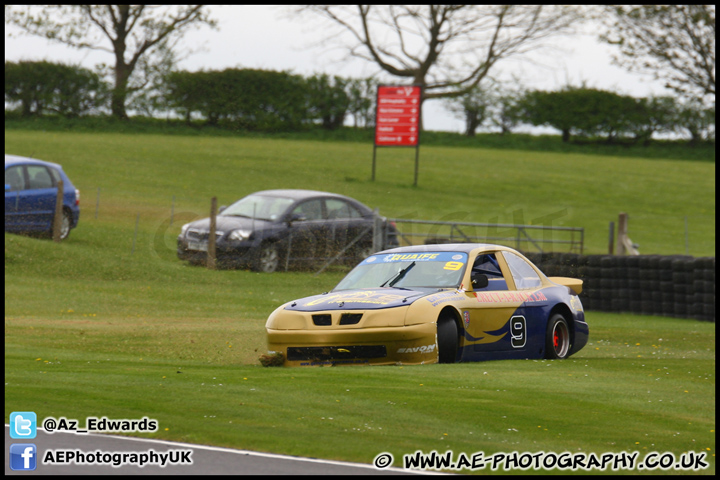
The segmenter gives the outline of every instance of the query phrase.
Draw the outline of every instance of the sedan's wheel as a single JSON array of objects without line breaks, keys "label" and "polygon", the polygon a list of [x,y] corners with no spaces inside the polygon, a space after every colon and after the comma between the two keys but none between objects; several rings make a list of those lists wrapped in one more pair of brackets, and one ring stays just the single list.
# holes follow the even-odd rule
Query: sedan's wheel
[{"label": "sedan's wheel", "polygon": [[63,210],[62,215],[62,219],[60,227],[60,239],[62,240],[66,239],[69,235],[71,228],[71,221],[70,214],[67,210]]},{"label": "sedan's wheel", "polygon": [[451,318],[445,317],[438,320],[437,327],[437,338],[439,353],[439,363],[454,363],[456,358],[458,345],[458,336],[457,323]]},{"label": "sedan's wheel", "polygon": [[567,358],[570,348],[570,333],[567,321],[561,314],[555,314],[550,319],[548,323],[546,341],[546,358],[551,359],[563,359]]},{"label": "sedan's wheel", "polygon": [[268,273],[272,273],[276,271],[279,265],[280,257],[276,245],[272,244],[266,244],[261,246],[259,254],[253,268],[254,271]]}]

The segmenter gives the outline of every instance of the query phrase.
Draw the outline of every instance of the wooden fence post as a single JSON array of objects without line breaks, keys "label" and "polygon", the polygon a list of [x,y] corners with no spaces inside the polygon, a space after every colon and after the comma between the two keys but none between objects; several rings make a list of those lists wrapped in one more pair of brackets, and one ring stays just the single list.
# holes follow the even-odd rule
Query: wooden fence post
[{"label": "wooden fence post", "polygon": [[217,205],[217,198],[213,196],[211,202],[210,225],[210,229],[208,241],[208,246],[207,267],[212,270],[216,270],[216,227]]},{"label": "wooden fence post", "polygon": [[626,251],[624,239],[627,235],[627,227],[628,217],[627,213],[623,212],[619,214],[618,222],[617,241],[616,247],[617,255],[621,256],[626,255]]},{"label": "wooden fence post", "polygon": [[628,234],[628,217],[627,213],[620,213],[619,215],[617,241],[617,255],[639,255],[638,246],[631,241]]},{"label": "wooden fence post", "polygon": [[63,219],[63,207],[64,187],[63,180],[59,179],[57,183],[57,190],[55,210],[54,212],[52,228],[52,235],[53,241],[57,242],[61,242],[61,230]]}]

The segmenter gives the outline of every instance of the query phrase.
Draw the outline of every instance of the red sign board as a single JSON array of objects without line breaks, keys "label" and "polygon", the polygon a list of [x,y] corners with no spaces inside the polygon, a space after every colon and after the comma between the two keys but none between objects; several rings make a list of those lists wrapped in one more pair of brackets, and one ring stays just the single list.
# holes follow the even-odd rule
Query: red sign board
[{"label": "red sign board", "polygon": [[378,86],[377,98],[375,146],[417,146],[419,141],[421,86]]}]

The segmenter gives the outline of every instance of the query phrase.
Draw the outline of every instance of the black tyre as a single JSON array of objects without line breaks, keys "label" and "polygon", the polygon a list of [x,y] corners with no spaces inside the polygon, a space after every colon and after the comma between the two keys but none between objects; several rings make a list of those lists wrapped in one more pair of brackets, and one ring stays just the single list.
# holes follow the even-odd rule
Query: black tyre
[{"label": "black tyre", "polygon": [[276,245],[268,243],[261,246],[252,267],[253,271],[268,273],[272,273],[276,271],[280,262],[280,256]]},{"label": "black tyre", "polygon": [[456,323],[453,318],[445,317],[438,320],[438,328],[437,337],[439,353],[439,363],[454,363],[456,359],[458,344],[458,331]]},{"label": "black tyre", "polygon": [[[62,218],[60,226],[60,232],[59,239],[64,240],[68,237],[70,233],[72,220],[71,219],[71,215],[69,211],[63,209],[62,214]],[[48,238],[53,238],[53,234],[52,223],[51,224],[51,228],[46,234],[42,234],[48,236]]]},{"label": "black tyre", "polygon": [[548,359],[566,359],[570,350],[570,332],[568,324],[565,318],[560,314],[555,314],[550,317],[548,322],[546,338],[546,350],[545,357]]}]

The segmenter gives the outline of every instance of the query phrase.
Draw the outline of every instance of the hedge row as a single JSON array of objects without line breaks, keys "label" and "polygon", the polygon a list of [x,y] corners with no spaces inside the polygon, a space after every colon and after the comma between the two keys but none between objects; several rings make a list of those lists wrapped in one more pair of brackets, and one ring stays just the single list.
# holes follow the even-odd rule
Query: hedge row
[{"label": "hedge row", "polygon": [[583,291],[580,297],[586,310],[613,312],[622,312],[715,321],[715,257],[705,257],[645,255],[638,256],[582,255],[566,253],[527,253],[527,257],[537,265],[546,275],[572,277],[584,280]]},{"label": "hedge row", "polygon": [[[198,119],[208,125],[260,131],[297,131],[317,123],[329,131],[342,127],[348,114],[353,117],[355,126],[374,124],[374,102],[378,81],[372,78],[355,79],[319,74],[307,77],[282,71],[229,68],[196,72],[174,71],[157,78],[153,85],[130,95],[126,108],[150,116],[165,117],[172,113],[184,117],[189,124]],[[598,89],[568,87],[558,91],[527,91],[504,95],[502,88],[496,87],[480,89],[459,97],[462,112],[471,126],[466,133],[472,136],[484,119],[502,127],[503,133],[521,125],[549,126],[561,130],[563,141],[570,141],[573,136],[585,141],[601,138],[608,143],[649,143],[654,133],[676,132],[690,135],[691,141],[714,140],[715,108],[696,103],[684,104],[673,97],[636,98]],[[76,116],[107,111],[112,87],[95,73],[80,67],[53,63],[21,61],[5,63],[5,93],[6,109],[19,109],[23,116],[41,116],[49,111],[65,116]]]}]

